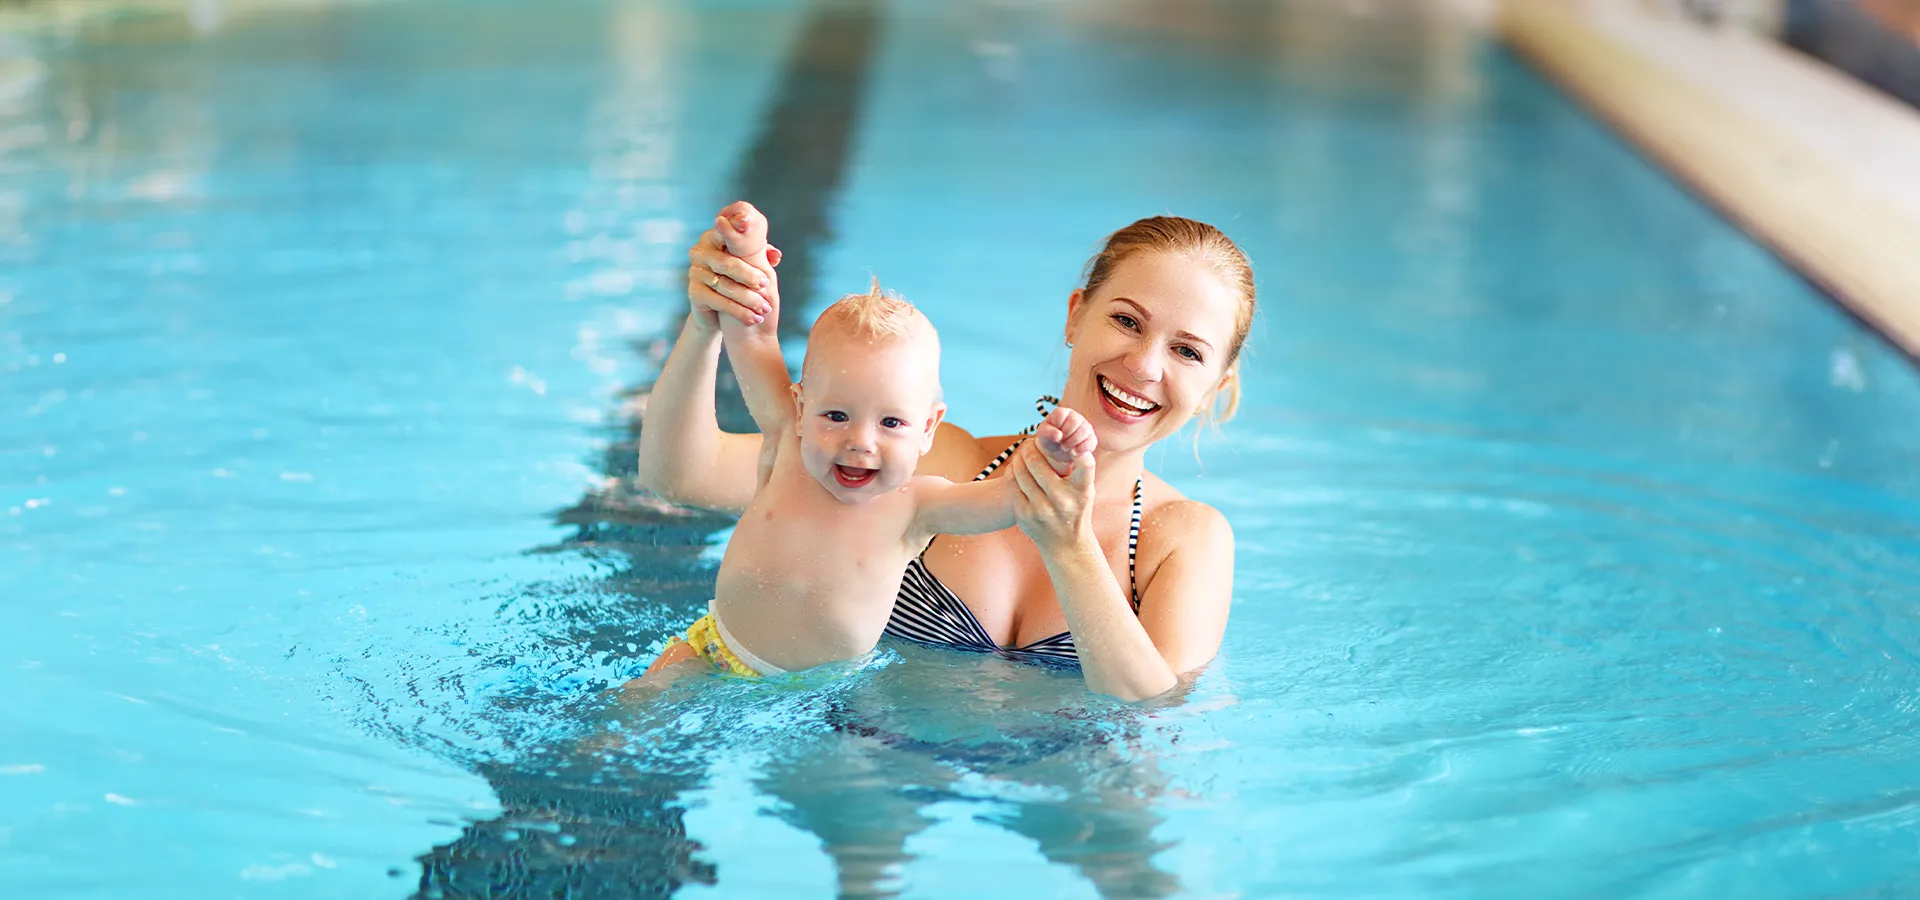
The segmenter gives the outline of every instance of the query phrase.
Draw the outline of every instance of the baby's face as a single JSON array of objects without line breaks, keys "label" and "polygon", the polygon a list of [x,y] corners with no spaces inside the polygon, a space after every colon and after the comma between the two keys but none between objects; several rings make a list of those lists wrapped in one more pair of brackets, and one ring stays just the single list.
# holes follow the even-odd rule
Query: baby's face
[{"label": "baby's face", "polygon": [[900,488],[913,476],[921,456],[931,448],[934,433],[945,408],[938,401],[937,350],[930,352],[923,341],[895,339],[870,342],[860,337],[834,337],[824,345],[815,340],[801,384],[796,386],[798,415],[796,426],[805,470],[842,503],[861,504]]}]

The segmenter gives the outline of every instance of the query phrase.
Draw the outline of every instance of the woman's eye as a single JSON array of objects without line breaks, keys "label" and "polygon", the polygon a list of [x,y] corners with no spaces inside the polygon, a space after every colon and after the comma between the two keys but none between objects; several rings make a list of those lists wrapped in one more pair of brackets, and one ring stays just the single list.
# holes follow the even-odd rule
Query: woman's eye
[{"label": "woman's eye", "polygon": [[1202,361],[1201,355],[1191,347],[1183,346],[1176,347],[1176,352],[1183,357],[1192,361],[1198,362]]},{"label": "woman's eye", "polygon": [[890,429],[898,428],[905,425],[904,421],[896,417],[885,417],[882,421],[883,426]]},{"label": "woman's eye", "polygon": [[848,415],[841,411],[830,411],[824,414],[825,418],[832,422],[841,423],[848,421]]},{"label": "woman's eye", "polygon": [[1137,321],[1132,317],[1122,313],[1117,313],[1112,316],[1114,321],[1124,328],[1131,329],[1137,326]]}]

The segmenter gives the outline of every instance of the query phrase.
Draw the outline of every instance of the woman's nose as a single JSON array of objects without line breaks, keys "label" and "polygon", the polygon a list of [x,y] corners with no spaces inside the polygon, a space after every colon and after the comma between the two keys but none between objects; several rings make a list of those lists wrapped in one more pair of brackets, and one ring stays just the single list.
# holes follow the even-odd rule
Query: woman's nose
[{"label": "woman's nose", "polygon": [[1144,383],[1157,382],[1161,375],[1161,360],[1156,348],[1144,342],[1127,354],[1124,361],[1129,373]]}]

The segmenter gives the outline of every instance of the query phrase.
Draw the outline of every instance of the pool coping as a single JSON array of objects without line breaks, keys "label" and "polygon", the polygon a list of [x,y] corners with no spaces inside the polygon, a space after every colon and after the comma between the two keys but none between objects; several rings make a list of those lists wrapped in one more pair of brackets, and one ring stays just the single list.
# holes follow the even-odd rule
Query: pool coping
[{"label": "pool coping", "polygon": [[1739,29],[1712,29],[1645,5],[1597,0],[1504,0],[1495,25],[1503,41],[1823,290],[1914,358],[1920,358],[1920,163],[1920,112],[1795,51]]}]

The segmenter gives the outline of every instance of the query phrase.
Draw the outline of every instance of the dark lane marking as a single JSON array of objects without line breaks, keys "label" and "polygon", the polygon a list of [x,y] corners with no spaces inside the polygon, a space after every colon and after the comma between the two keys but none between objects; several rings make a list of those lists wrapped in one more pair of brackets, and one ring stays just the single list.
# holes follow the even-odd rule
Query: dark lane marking
[{"label": "dark lane marking", "polygon": [[[500,799],[501,816],[467,825],[460,837],[421,856],[417,897],[668,897],[688,883],[716,883],[715,867],[694,858],[701,846],[687,837],[681,797],[704,782],[704,771],[617,763],[609,767],[564,748],[545,748],[514,765],[483,760],[477,767]],[[750,199],[769,216],[782,251],[783,336],[804,335],[814,299],[814,262],[832,239],[829,205],[842,183],[875,47],[885,0],[818,0],[809,11],[756,139],[742,161],[728,197]],[[695,616],[712,592],[712,568],[701,556],[712,534],[729,524],[728,516],[672,508],[636,491],[634,480],[639,421],[604,454],[603,469],[614,485],[557,514],[558,522],[578,529],[570,540],[536,552],[588,552],[625,561],[600,587],[632,598],[636,618],[682,622]],[[628,641],[643,645],[661,635],[633,633],[597,609],[565,612],[570,652],[579,657],[629,656]],[[752,430],[737,388],[724,368],[718,399],[723,428]],[[660,354],[678,332],[678,323],[649,344]],[[629,397],[645,397],[650,383],[630,389]]]},{"label": "dark lane marking", "polygon": [[750,200],[767,215],[772,227],[771,241],[787,254],[779,268],[784,315],[780,323],[783,336],[803,336],[816,302],[816,262],[834,235],[828,212],[846,173],[850,146],[857,126],[880,25],[881,0],[827,1],[816,4],[787,64],[762,129],[745,155],[736,175],[733,198]]}]

